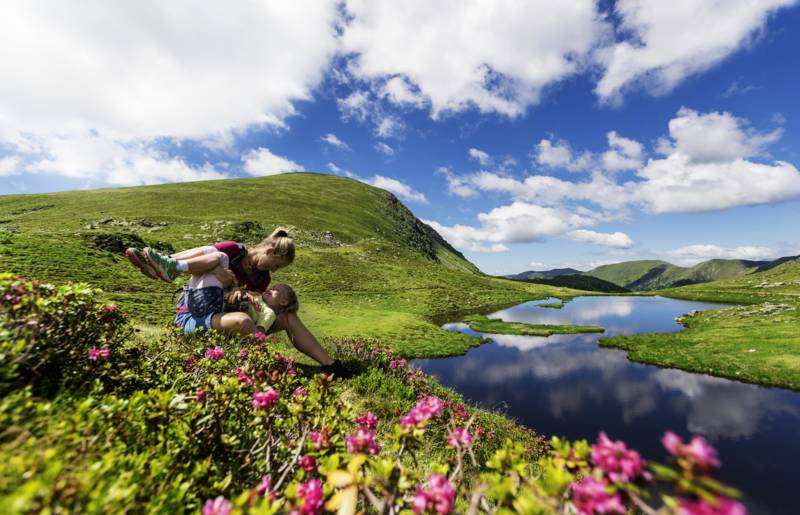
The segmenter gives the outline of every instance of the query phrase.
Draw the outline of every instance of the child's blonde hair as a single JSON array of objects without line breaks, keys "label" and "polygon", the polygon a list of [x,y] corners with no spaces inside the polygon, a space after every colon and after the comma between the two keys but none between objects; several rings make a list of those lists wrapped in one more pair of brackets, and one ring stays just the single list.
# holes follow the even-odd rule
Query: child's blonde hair
[{"label": "child's blonde hair", "polygon": [[277,228],[266,238],[259,243],[256,247],[271,247],[273,250],[273,255],[282,258],[289,264],[293,262],[295,255],[295,247],[293,239],[289,237],[287,229],[283,228]]},{"label": "child's blonde hair", "polygon": [[288,312],[297,312],[299,309],[299,301],[295,292],[289,285],[285,284],[276,284],[273,288],[280,291],[282,297],[287,301],[287,305],[283,306],[280,310],[281,313]]}]

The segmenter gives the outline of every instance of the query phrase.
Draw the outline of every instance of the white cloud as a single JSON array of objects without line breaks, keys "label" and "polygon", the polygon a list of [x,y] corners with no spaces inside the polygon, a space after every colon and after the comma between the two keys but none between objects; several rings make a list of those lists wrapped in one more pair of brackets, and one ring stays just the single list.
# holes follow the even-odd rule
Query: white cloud
[{"label": "white cloud", "polygon": [[490,155],[483,151],[476,148],[470,148],[468,151],[468,155],[473,159],[477,161],[482,166],[487,166],[491,165],[493,161]]},{"label": "white cloud", "polygon": [[730,247],[726,248],[711,244],[698,244],[681,247],[663,253],[669,259],[682,266],[692,266],[703,261],[714,259],[731,259],[752,260],[756,261],[763,260],[771,260],[779,257],[777,251],[771,248],[763,246],[746,246]]},{"label": "white cloud", "polygon": [[332,172],[336,174],[339,174],[344,171],[338,166],[334,163],[330,162],[328,163],[327,164],[327,168]]},{"label": "white cloud", "polygon": [[182,159],[174,158],[164,158],[156,155],[146,154],[133,155],[130,159],[113,167],[105,179],[108,183],[128,186],[158,184],[168,182],[176,182],[220,179],[227,177],[216,170],[213,166],[207,163],[201,167],[193,167],[186,164]]},{"label": "white cloud", "polygon": [[596,87],[596,92],[603,101],[618,101],[623,90],[636,83],[642,83],[654,93],[668,92],[688,76],[704,71],[747,44],[764,26],[768,17],[782,7],[794,4],[796,0],[688,0],[665,2],[646,0],[617,0],[615,10],[620,20],[619,34],[630,34],[630,39],[599,50],[599,60],[604,68],[603,75]]},{"label": "white cloud", "polygon": [[433,5],[425,0],[415,0],[403,2],[363,0],[349,0],[346,6],[350,18],[342,37],[342,51],[353,56],[349,69],[359,79],[374,81],[399,77],[429,102],[434,118],[447,111],[460,111],[474,107],[483,112],[496,112],[511,116],[521,115],[526,107],[537,102],[542,89],[583,69],[587,54],[599,40],[605,26],[593,0],[554,3],[544,0],[534,0],[523,3],[505,3],[501,6],[490,0],[450,0]]},{"label": "white cloud", "polygon": [[463,198],[472,198],[478,196],[478,192],[469,179],[459,176],[454,173],[447,167],[441,167],[436,170],[436,174],[444,175],[448,184],[448,194]]},{"label": "white cloud", "polygon": [[371,109],[372,101],[368,92],[360,90],[358,90],[351,93],[345,98],[337,100],[337,104],[344,120],[353,119],[364,122],[369,117]]},{"label": "white cloud", "polygon": [[382,114],[377,116],[376,121],[375,134],[379,137],[385,139],[401,137],[403,131],[405,128],[405,124],[398,118],[392,115]]},{"label": "white cloud", "polygon": [[244,171],[250,175],[255,176],[264,176],[303,171],[303,167],[297,163],[282,156],[275,155],[268,148],[258,148],[250,151],[242,157]]},{"label": "white cloud", "polygon": [[572,150],[567,142],[562,140],[558,140],[554,142],[549,139],[543,139],[536,145],[535,158],[536,163],[542,166],[548,167],[565,169],[571,171],[583,171],[589,169],[593,163],[593,155],[589,152],[585,152],[577,156],[573,155]]},{"label": "white cloud", "polygon": [[395,151],[392,147],[387,144],[383,142],[377,142],[374,146],[375,150],[389,157],[393,157],[395,155]]},{"label": "white cloud", "polygon": [[16,157],[0,157],[0,176],[14,175],[20,173],[21,164],[20,160]]},{"label": "white cloud", "polygon": [[643,146],[637,141],[620,136],[615,131],[611,131],[607,135],[608,142],[610,149],[602,154],[602,161],[604,169],[611,172],[637,169],[642,166],[643,150]]},{"label": "white cloud", "polygon": [[429,220],[423,220],[423,222],[429,225],[451,244],[457,248],[463,251],[487,253],[495,253],[506,252],[510,249],[503,244],[497,243],[480,243],[484,238],[482,233],[473,227],[463,225],[445,226],[435,221]]},{"label": "white cloud", "polygon": [[740,158],[747,158],[761,154],[766,146],[780,139],[784,131],[780,128],[768,133],[759,133],[750,128],[745,120],[738,118],[727,112],[714,112],[702,114],[687,108],[680,108],[676,117],[669,121],[669,130],[672,141],[661,139],[658,151],[664,154],[682,154],[688,156],[693,163],[713,163],[730,162]]},{"label": "white cloud", "polygon": [[391,77],[383,86],[381,90],[381,96],[386,97],[392,102],[399,105],[410,105],[418,108],[423,107],[426,101],[425,97],[417,91],[413,90],[411,86],[407,81],[400,77]]},{"label": "white cloud", "polygon": [[351,150],[348,144],[339,139],[334,133],[329,133],[319,138],[324,142],[336,148],[343,150]]},{"label": "white cloud", "polygon": [[[14,48],[0,60],[0,146],[8,146],[35,171],[44,169],[64,175],[114,183],[132,183],[131,173],[143,173],[142,182],[204,178],[214,174],[207,166],[196,168],[153,151],[154,141],[193,139],[216,151],[230,142],[229,134],[253,126],[282,126],[284,118],[294,113],[292,101],[310,98],[337,46],[334,23],[338,16],[334,2],[299,1],[290,3],[198,4],[189,1],[128,3],[123,6],[90,0],[77,9],[68,4],[34,1],[5,4],[0,21],[0,48]],[[243,25],[259,29],[242,30]]]},{"label": "white cloud", "polygon": [[424,194],[415,190],[401,181],[380,175],[375,175],[370,179],[363,182],[365,182],[379,188],[384,189],[393,193],[402,199],[411,202],[425,204],[429,203]]},{"label": "white cloud", "polygon": [[622,232],[604,233],[580,229],[569,232],[565,236],[569,239],[576,241],[587,242],[610,247],[621,248],[630,248],[634,243],[629,236]]},{"label": "white cloud", "polygon": [[759,89],[757,86],[750,84],[745,84],[741,82],[743,81],[737,79],[733,81],[726,91],[722,95],[723,98],[729,98],[734,96],[743,95]]}]

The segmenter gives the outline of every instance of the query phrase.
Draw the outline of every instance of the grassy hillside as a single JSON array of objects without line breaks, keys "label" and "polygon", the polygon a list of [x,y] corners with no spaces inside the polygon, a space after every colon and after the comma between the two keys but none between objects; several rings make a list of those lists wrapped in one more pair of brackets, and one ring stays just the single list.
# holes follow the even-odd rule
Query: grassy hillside
[{"label": "grassy hillside", "polygon": [[715,259],[703,262],[689,268],[676,266],[666,262],[658,260],[631,261],[602,266],[584,274],[589,276],[596,277],[633,291],[644,291],[683,286],[685,285],[732,279],[756,272],[769,270],[793,258],[785,257],[772,261],[759,261]]},{"label": "grassy hillside", "polygon": [[632,360],[716,375],[771,386],[778,386],[800,390],[800,260],[790,260],[768,270],[732,279],[657,291],[661,295],[678,298],[740,304],[728,308],[694,314],[682,320],[688,330],[676,333],[623,336],[601,340],[601,345],[626,349]]},{"label": "grassy hillside", "polygon": [[275,274],[274,282],[287,282],[297,290],[301,300],[301,316],[315,333],[321,336],[364,336],[381,338],[406,356],[428,356],[462,352],[477,340],[439,328],[434,322],[456,312],[481,310],[535,298],[575,295],[573,290],[528,284],[485,276],[434,231],[413,216],[392,194],[350,179],[307,173],[248,179],[225,180],[140,187],[0,197],[0,270],[54,282],[85,281],[103,289],[141,324],[169,325],[175,286],[149,280],[132,267],[120,252],[127,245],[138,242],[178,250],[232,238],[252,245],[279,225],[288,226],[299,247],[295,264]]},{"label": "grassy hillside", "polygon": [[554,286],[558,286],[582,290],[607,293],[625,293],[631,291],[612,283],[595,277],[584,275],[575,274],[573,275],[562,275],[549,278],[538,278],[529,280],[529,282]]}]

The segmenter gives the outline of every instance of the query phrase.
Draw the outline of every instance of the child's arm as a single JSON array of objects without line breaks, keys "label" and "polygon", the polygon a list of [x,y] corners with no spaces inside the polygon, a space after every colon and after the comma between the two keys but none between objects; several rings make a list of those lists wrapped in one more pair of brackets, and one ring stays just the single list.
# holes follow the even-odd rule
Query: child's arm
[{"label": "child's arm", "polygon": [[210,272],[219,280],[222,285],[223,289],[228,289],[235,284],[235,277],[233,273],[229,270],[218,265]]}]

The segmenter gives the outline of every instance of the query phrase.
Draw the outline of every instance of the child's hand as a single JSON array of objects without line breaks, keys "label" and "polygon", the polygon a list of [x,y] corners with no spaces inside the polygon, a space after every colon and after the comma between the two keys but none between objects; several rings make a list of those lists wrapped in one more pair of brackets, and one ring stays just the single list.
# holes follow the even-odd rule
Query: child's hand
[{"label": "child's hand", "polygon": [[259,294],[252,292],[245,292],[244,295],[249,303],[255,311],[260,312],[262,311],[262,307],[258,300]]}]

